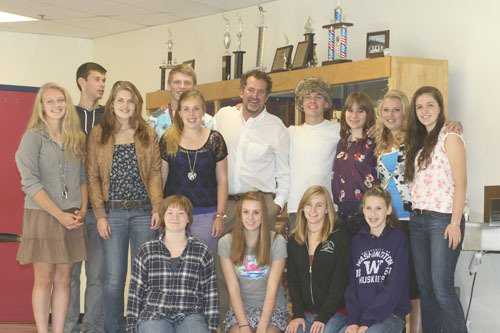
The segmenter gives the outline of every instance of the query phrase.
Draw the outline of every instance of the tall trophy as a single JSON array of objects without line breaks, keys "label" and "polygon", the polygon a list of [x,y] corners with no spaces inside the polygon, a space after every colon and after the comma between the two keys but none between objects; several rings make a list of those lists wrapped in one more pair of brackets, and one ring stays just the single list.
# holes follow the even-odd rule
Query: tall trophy
[{"label": "tall trophy", "polygon": [[229,32],[229,19],[225,16],[227,15],[223,14],[223,18],[225,22],[225,33],[223,39],[223,43],[226,50],[226,51],[222,58],[222,80],[230,80],[231,78],[231,56],[229,52],[229,48],[231,43],[231,36]]},{"label": "tall trophy", "polygon": [[172,40],[172,33],[169,27],[168,30],[169,39],[166,44],[167,48],[167,58],[162,60],[164,61],[162,63],[159,67],[161,71],[161,84],[160,88],[161,90],[165,90],[165,79],[166,69],[169,69],[173,67],[172,54],[172,48],[174,44]]},{"label": "tall trophy", "polygon": [[245,52],[241,50],[241,39],[243,35],[242,32],[242,20],[240,15],[236,13],[238,24],[237,43],[237,51],[232,52],[235,54],[234,67],[234,79],[237,79],[241,77],[243,70],[243,56]]},{"label": "tall trophy", "polygon": [[313,27],[313,21],[311,17],[309,16],[307,21],[304,27],[305,33],[304,32],[305,41],[309,42],[309,48],[311,51],[309,57],[307,61],[307,67],[315,67],[317,64],[317,60],[315,47],[316,45],[314,42],[314,35],[315,35]]},{"label": "tall trophy", "polygon": [[266,71],[266,68],[264,64],[264,50],[265,34],[265,30],[267,27],[264,22],[265,18],[265,11],[262,6],[263,5],[259,4],[258,7],[260,15],[261,21],[259,25],[257,26],[258,32],[257,58],[256,59],[256,69],[258,69],[262,71]]},{"label": "tall trophy", "polygon": [[349,62],[353,60],[347,59],[347,28],[354,25],[351,23],[343,22],[342,9],[340,5],[340,0],[337,0],[337,5],[334,11],[334,18],[333,23],[323,26],[324,29],[328,29],[328,61],[322,62],[322,65],[326,65],[345,62]]}]

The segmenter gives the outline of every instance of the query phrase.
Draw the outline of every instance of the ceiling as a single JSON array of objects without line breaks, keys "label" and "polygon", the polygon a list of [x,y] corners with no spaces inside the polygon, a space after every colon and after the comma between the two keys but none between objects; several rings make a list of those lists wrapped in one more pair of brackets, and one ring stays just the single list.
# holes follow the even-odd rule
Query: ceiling
[{"label": "ceiling", "polygon": [[90,39],[141,29],[152,26],[167,24],[193,18],[205,16],[251,6],[270,1],[248,0],[184,0],[180,1],[170,0],[0,0],[0,11],[4,11],[19,15],[44,19],[28,22],[0,23],[0,31],[41,34],[58,36],[77,37]]}]

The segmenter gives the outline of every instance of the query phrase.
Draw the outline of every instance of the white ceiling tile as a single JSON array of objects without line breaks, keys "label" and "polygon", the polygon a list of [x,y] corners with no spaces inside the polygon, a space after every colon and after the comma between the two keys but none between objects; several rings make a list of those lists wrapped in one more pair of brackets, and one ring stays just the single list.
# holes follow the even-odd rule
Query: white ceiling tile
[{"label": "white ceiling tile", "polygon": [[155,14],[138,15],[116,16],[112,16],[111,18],[131,23],[147,26],[152,26],[170,23],[176,22],[182,20],[181,18],[169,14],[163,13],[159,13]]},{"label": "white ceiling tile", "polygon": [[0,10],[36,18],[43,14],[46,19],[32,22],[19,22],[6,24],[0,23],[0,31],[6,31],[86,38],[95,38],[127,31],[135,30],[150,26],[172,23],[181,20],[205,16],[250,6],[255,6],[260,2],[264,3],[270,1],[240,0],[184,0],[180,1],[166,0],[0,0]]},{"label": "white ceiling tile", "polygon": [[67,20],[58,20],[57,22],[78,28],[91,29],[89,30],[107,32],[110,34],[114,34],[122,32],[136,30],[144,28],[146,26],[121,21],[109,18],[101,17],[96,17],[87,19]]},{"label": "white ceiling tile", "polygon": [[[152,12],[139,6],[123,4],[115,1],[105,0],[86,0],[82,1],[74,0],[40,0],[40,2],[63,8],[71,8],[75,10],[87,12],[99,16],[123,15],[142,14],[147,14]],[[135,1],[134,4],[140,4],[142,1]]]}]

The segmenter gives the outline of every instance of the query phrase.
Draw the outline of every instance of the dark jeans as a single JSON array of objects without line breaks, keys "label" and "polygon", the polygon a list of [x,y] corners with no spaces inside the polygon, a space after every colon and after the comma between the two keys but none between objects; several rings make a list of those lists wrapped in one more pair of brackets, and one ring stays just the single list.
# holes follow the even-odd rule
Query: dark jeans
[{"label": "dark jeans", "polygon": [[[448,240],[444,239],[444,232],[451,219],[451,214],[426,211],[418,213],[414,211],[411,216],[410,225],[411,246],[420,294],[423,330],[427,333],[439,333],[443,332],[456,333],[467,333],[463,309],[454,287],[454,275],[456,266],[461,249],[462,241],[455,250],[448,247]],[[464,235],[464,221],[461,225],[462,239]]]},{"label": "dark jeans", "polygon": [[360,206],[361,202],[346,202],[342,203],[337,203],[338,208],[336,224],[337,224],[341,227],[348,232],[351,238],[358,233],[363,226],[367,226],[367,224],[361,209]]}]

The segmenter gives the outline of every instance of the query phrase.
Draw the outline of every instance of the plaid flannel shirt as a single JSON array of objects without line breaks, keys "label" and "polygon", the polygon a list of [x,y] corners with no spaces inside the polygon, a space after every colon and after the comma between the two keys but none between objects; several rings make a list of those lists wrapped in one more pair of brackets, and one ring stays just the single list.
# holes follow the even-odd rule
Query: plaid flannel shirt
[{"label": "plaid flannel shirt", "polygon": [[200,314],[204,316],[210,333],[216,333],[219,319],[219,306],[213,257],[207,247],[192,236],[188,236],[187,246],[179,258],[177,270],[171,268],[171,254],[163,243],[162,238],[147,242],[141,246],[134,260],[129,290],[127,312],[127,332],[134,333],[138,331],[138,320],[156,320],[168,318],[178,325],[188,314]]}]

